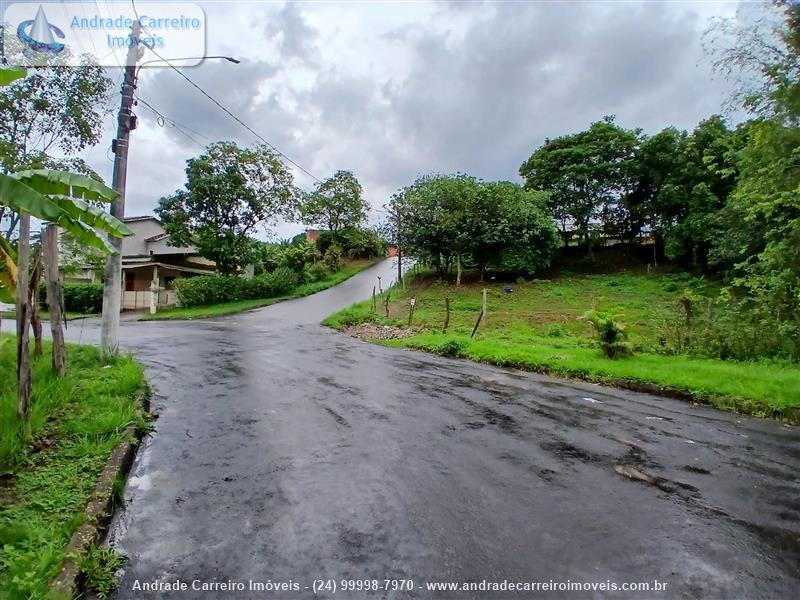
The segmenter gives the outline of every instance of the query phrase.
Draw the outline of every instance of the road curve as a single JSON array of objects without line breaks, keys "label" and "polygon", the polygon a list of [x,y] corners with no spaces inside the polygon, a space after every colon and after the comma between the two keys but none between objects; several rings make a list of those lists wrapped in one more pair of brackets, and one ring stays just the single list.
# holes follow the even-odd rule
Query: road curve
[{"label": "road curve", "polygon": [[[159,416],[155,432],[138,456],[126,489],[127,507],[115,518],[110,541],[130,556],[115,598],[307,598],[314,580],[399,579],[414,581],[413,591],[337,592],[343,598],[681,597],[686,598],[791,598],[800,590],[800,431],[771,421],[747,418],[679,401],[366,344],[317,325],[322,316],[369,295],[380,274],[384,286],[391,282],[393,267],[389,260],[326,292],[235,316],[196,322],[123,323],[121,337],[146,366]],[[668,588],[660,592],[433,592],[423,587],[433,582],[663,582]],[[141,584],[185,582],[291,582],[301,589],[291,592],[214,591],[144,592]],[[96,325],[70,328],[85,341],[97,340]]]}]

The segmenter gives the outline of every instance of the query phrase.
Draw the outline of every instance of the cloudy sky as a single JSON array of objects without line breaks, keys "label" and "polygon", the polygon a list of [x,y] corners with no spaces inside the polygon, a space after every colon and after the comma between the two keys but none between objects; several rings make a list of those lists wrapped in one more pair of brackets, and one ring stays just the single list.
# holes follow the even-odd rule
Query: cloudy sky
[{"label": "cloudy sky", "polygon": [[[362,183],[369,203],[380,208],[394,190],[427,172],[464,172],[487,179],[518,180],[518,167],[545,138],[583,129],[606,114],[615,114],[622,125],[653,132],[670,125],[691,129],[701,118],[720,111],[730,86],[713,73],[701,39],[711,17],[734,15],[737,2],[603,1],[579,2],[351,2],[277,3],[258,1],[202,3],[208,17],[207,54],[229,54],[242,60],[241,65],[212,61],[184,71],[259,133],[320,179],[339,169],[352,169]],[[141,104],[135,109],[141,121],[131,140],[127,215],[150,213],[160,197],[183,185],[185,161],[200,152],[203,144],[223,139],[251,145],[256,139],[170,69],[147,69],[140,78],[139,95],[179,127],[160,126],[154,114]],[[107,138],[86,155],[95,168],[110,181],[110,143],[113,117],[109,116]],[[302,226],[282,224],[273,233],[283,238],[302,230]],[[296,183],[310,190],[314,181],[296,170]]]}]

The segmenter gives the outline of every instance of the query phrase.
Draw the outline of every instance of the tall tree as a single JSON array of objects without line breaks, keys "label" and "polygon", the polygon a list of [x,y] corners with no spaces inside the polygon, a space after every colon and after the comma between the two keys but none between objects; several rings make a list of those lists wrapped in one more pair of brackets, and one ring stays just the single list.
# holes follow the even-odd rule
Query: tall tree
[{"label": "tall tree", "polygon": [[800,149],[800,3],[787,0],[774,0],[769,15],[749,27],[733,20],[720,22],[719,29],[730,38],[731,34],[736,43],[719,47],[717,67],[737,77],[741,85],[737,97],[743,107],[760,118],[749,126],[746,146],[740,153],[740,174],[730,202],[731,231],[746,231],[745,237],[738,233],[730,247],[739,248],[736,285],[747,292],[751,313],[768,327],[775,329],[794,358],[800,358]]},{"label": "tall tree", "polygon": [[339,170],[329,178],[318,184],[315,190],[304,198],[300,205],[300,214],[303,221],[306,225],[320,225],[327,228],[330,232],[334,242],[338,242],[339,233],[345,228],[360,226],[366,219],[368,206],[363,197],[362,187],[353,173],[349,171]]},{"label": "tall tree", "polygon": [[[8,173],[35,168],[46,168],[91,174],[91,170],[82,160],[70,157],[99,141],[103,131],[103,119],[110,107],[110,92],[114,84],[102,68],[85,61],[80,67],[52,66],[31,69],[26,76],[11,82],[11,75],[4,78],[10,84],[0,87],[0,147],[0,172]],[[7,238],[17,225],[18,215],[0,205],[0,222],[4,221],[3,232]],[[19,75],[25,71],[5,69]]]},{"label": "tall tree", "polygon": [[273,223],[280,217],[289,217],[296,213],[296,197],[291,173],[268,147],[241,148],[231,141],[211,144],[202,155],[188,161],[186,188],[160,200],[156,212],[163,222],[172,244],[179,246],[195,244],[200,255],[215,262],[221,274],[237,274],[251,259],[253,250],[251,237],[259,226]]},{"label": "tall tree", "polygon": [[627,236],[628,232],[619,229],[618,224],[626,220],[620,216],[626,211],[624,201],[634,185],[634,156],[640,140],[640,132],[625,129],[616,124],[613,116],[607,116],[602,120],[591,124],[588,130],[547,141],[519,168],[527,189],[550,192],[549,206],[566,239],[574,232],[592,256],[592,237],[599,228],[611,235]]}]

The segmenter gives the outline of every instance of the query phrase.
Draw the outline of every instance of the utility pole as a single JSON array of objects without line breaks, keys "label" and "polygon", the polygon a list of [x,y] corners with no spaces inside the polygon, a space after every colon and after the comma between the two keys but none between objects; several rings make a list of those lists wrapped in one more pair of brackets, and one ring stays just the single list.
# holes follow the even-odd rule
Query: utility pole
[{"label": "utility pole", "polygon": [[[139,21],[135,20],[129,37],[130,43],[127,54],[125,70],[121,93],[121,102],[118,118],[118,130],[113,149],[115,154],[112,181],[112,187],[119,195],[111,205],[111,215],[121,221],[124,219],[128,148],[130,131],[135,127],[132,112],[136,82],[136,65],[143,49],[139,44]],[[117,252],[107,257],[105,273],[101,332],[101,348],[104,357],[110,357],[117,354],[119,346],[118,336],[121,306],[122,285],[121,274],[122,238],[109,235],[109,242]]]},{"label": "utility pole", "polygon": [[400,282],[402,288],[404,289],[404,284],[402,268],[402,256],[401,233],[401,227],[400,214],[399,209],[396,213],[397,231],[397,246],[398,268],[398,282]]}]

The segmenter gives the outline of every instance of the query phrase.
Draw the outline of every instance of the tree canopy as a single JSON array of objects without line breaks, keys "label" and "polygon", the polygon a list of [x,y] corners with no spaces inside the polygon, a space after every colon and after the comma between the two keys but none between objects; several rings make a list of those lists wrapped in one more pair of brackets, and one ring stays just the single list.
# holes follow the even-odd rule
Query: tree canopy
[{"label": "tree canopy", "polygon": [[357,227],[365,222],[368,206],[364,200],[362,187],[353,173],[349,171],[339,170],[334,175],[318,184],[315,190],[304,198],[300,205],[300,213],[302,221],[307,225],[319,225],[327,228],[335,242],[343,229]]},{"label": "tree canopy", "polygon": [[160,200],[156,212],[163,222],[171,243],[177,246],[195,244],[200,255],[214,261],[221,274],[238,273],[251,259],[252,244],[251,237],[259,226],[273,224],[279,217],[290,217],[296,210],[296,196],[291,173],[272,150],[265,146],[241,148],[232,142],[219,142],[209,146],[202,155],[188,161],[186,188]]},{"label": "tree canopy", "polygon": [[405,251],[432,265],[441,276],[460,265],[475,266],[482,273],[489,268],[528,273],[547,266],[557,242],[556,230],[546,210],[547,194],[525,190],[518,185],[508,182],[483,182],[465,175],[427,175],[395,194],[390,203],[392,212],[400,217],[400,236]]}]

